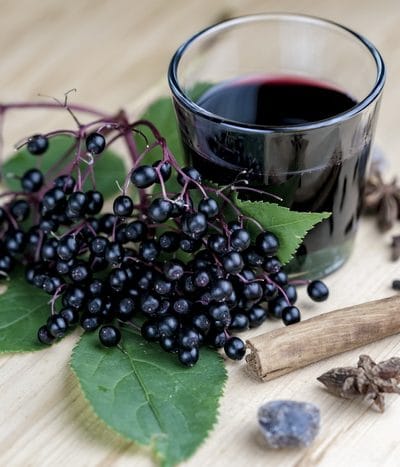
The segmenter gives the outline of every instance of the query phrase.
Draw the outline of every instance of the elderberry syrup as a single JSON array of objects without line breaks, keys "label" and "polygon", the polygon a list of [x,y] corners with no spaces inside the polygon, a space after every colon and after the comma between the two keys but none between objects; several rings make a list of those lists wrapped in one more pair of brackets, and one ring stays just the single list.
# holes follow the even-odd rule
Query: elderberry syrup
[{"label": "elderberry syrup", "polygon": [[225,185],[236,181],[236,185],[242,184],[245,179],[251,188],[282,198],[280,202],[270,196],[253,191],[240,190],[240,196],[245,199],[277,202],[295,211],[332,212],[331,217],[321,223],[307,235],[295,258],[289,266],[289,271],[297,275],[312,277],[322,276],[338,268],[349,256],[360,215],[362,195],[369,156],[374,119],[356,112],[350,119],[344,116],[358,103],[349,94],[326,83],[289,76],[256,76],[235,80],[209,87],[196,101],[205,117],[190,113],[176,103],[176,107],[185,151],[192,163],[206,179]]}]

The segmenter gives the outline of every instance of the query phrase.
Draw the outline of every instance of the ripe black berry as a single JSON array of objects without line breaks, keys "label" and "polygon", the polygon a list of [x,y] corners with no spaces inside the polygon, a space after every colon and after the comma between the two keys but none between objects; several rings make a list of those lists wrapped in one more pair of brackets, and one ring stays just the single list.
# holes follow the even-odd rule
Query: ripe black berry
[{"label": "ripe black berry", "polygon": [[117,305],[115,310],[116,312],[116,317],[120,320],[125,322],[132,318],[132,317],[134,313],[135,305],[133,299],[129,297],[125,297],[120,300]]},{"label": "ripe black berry", "polygon": [[258,251],[261,255],[265,255],[272,256],[276,254],[278,250],[279,246],[279,241],[277,237],[273,233],[269,232],[262,232],[257,236],[256,241],[256,247]]},{"label": "ripe black berry", "polygon": [[95,215],[99,213],[103,207],[104,201],[103,195],[98,191],[94,190],[90,190],[86,192],[87,201],[86,199],[85,213],[89,215]]},{"label": "ripe black berry", "polygon": [[121,334],[119,330],[119,329],[114,326],[110,325],[106,326],[104,326],[100,328],[99,333],[99,338],[101,343],[106,347],[112,347],[117,346],[121,339]]},{"label": "ripe black berry", "polygon": [[121,195],[116,198],[115,199],[113,203],[113,211],[116,216],[124,217],[128,217],[132,214],[134,207],[133,201],[132,200],[129,196],[125,195]]},{"label": "ripe black berry", "polygon": [[183,276],[184,272],[183,265],[180,261],[176,260],[171,261],[167,262],[164,265],[164,273],[167,279],[174,281],[174,280],[178,280]]},{"label": "ripe black berry", "polygon": [[150,219],[156,223],[161,223],[166,221],[170,216],[172,212],[173,206],[171,202],[165,199],[161,198],[157,198],[152,201],[149,207],[148,212]]},{"label": "ripe black berry", "polygon": [[218,279],[211,289],[211,297],[215,300],[219,302],[228,299],[228,298],[231,294],[233,290],[233,287],[231,282],[227,280],[223,279]]},{"label": "ripe black berry", "polygon": [[58,188],[64,192],[66,194],[71,194],[73,191],[75,187],[76,183],[74,178],[70,175],[62,175],[57,177],[54,181],[54,187]]},{"label": "ripe black berry", "polygon": [[301,318],[300,312],[298,308],[294,306],[286,306],[282,311],[282,319],[285,325],[290,325],[299,322]]},{"label": "ripe black berry", "polygon": [[141,328],[141,333],[144,338],[148,341],[153,342],[157,341],[160,335],[158,325],[155,321],[149,320],[144,322]]},{"label": "ripe black berry", "polygon": [[250,328],[258,327],[260,325],[265,321],[267,317],[267,313],[266,309],[258,305],[253,305],[250,309],[247,314],[249,320],[249,324]]},{"label": "ripe black berry", "polygon": [[310,283],[307,288],[307,292],[310,297],[313,301],[320,302],[321,302],[327,299],[329,295],[329,290],[325,283],[319,280],[315,280]]},{"label": "ripe black berry", "polygon": [[249,317],[242,313],[236,313],[232,315],[232,319],[230,324],[229,329],[233,330],[242,331],[248,328],[249,326]]},{"label": "ripe black berry", "polygon": [[89,153],[97,155],[104,151],[106,143],[104,136],[99,133],[95,132],[93,132],[86,137],[86,148]]},{"label": "ripe black berry", "polygon": [[133,171],[131,175],[131,182],[138,188],[145,188],[149,187],[155,183],[157,179],[157,174],[154,168],[150,166],[146,165],[142,165]]},{"label": "ripe black berry", "polygon": [[27,149],[30,154],[35,155],[42,155],[48,148],[49,143],[47,137],[43,135],[37,134],[29,138],[27,144]]},{"label": "ripe black berry", "polygon": [[226,342],[224,345],[224,350],[227,356],[231,359],[236,360],[240,360],[245,356],[246,350],[246,346],[245,344],[240,338],[236,337],[230,337]]},{"label": "ripe black berry", "polygon": [[[171,176],[172,168],[170,164],[167,162],[157,161],[152,164],[154,168],[158,167],[160,173],[163,180],[163,181],[167,181],[170,177]],[[160,183],[159,179],[157,177],[156,183]]]},{"label": "ripe black berry", "polygon": [[211,198],[209,198],[201,200],[198,206],[198,211],[201,212],[206,215],[208,219],[211,219],[215,217],[219,214],[219,208],[217,203],[215,199]]},{"label": "ripe black berry", "polygon": [[275,257],[266,257],[262,265],[264,271],[270,274],[274,273],[278,273],[281,269],[282,265],[280,261]]},{"label": "ripe black berry", "polygon": [[231,247],[234,251],[241,252],[248,248],[250,244],[251,240],[250,235],[248,231],[244,229],[235,229],[231,234],[230,243]]},{"label": "ripe black berry", "polygon": [[139,256],[143,261],[151,263],[151,262],[155,261],[159,254],[159,247],[155,240],[145,240],[140,244],[139,249],[139,253],[138,251]]},{"label": "ripe black berry", "polygon": [[180,240],[180,236],[177,232],[171,231],[167,231],[162,234],[159,238],[159,245],[161,249],[162,250],[168,252],[172,252],[176,251],[179,247]]},{"label": "ripe black berry", "polygon": [[11,215],[12,215],[17,222],[21,222],[27,219],[29,215],[30,211],[30,208],[28,203],[24,200],[18,200],[14,202],[13,202],[10,208]]},{"label": "ripe black berry", "polygon": [[220,255],[226,253],[228,249],[228,245],[227,240],[223,235],[219,234],[210,234],[208,238],[208,247],[214,252]]},{"label": "ripe black berry", "polygon": [[115,242],[110,242],[112,243],[109,243],[105,250],[104,257],[107,262],[113,265],[120,263],[123,257],[123,248],[119,243]]},{"label": "ripe black berry", "polygon": [[182,231],[189,237],[197,239],[202,237],[206,231],[208,226],[207,223],[207,218],[204,213],[198,212],[199,213],[189,214],[183,216],[182,221]]},{"label": "ripe black berry", "polygon": [[39,191],[43,184],[44,179],[41,171],[37,169],[30,169],[24,173],[21,179],[21,184],[23,191],[28,192],[26,193],[31,193]]},{"label": "ripe black berry", "polygon": [[144,240],[146,236],[147,232],[147,227],[144,223],[144,222],[137,220],[128,223],[125,230],[125,235],[128,241],[137,242]]},{"label": "ripe black berry", "polygon": [[[186,167],[182,169],[182,171],[185,175],[185,176],[180,173],[178,175],[177,179],[179,184],[183,186],[184,186],[187,180],[187,179],[192,180],[198,183],[201,183],[201,176],[200,174],[195,168],[191,167]],[[188,188],[193,188],[197,185],[194,183],[189,181],[188,186]]]},{"label": "ripe black berry", "polygon": [[239,273],[242,269],[244,265],[243,259],[242,259],[241,255],[237,252],[232,251],[232,252],[226,254],[223,258],[223,266],[226,272],[232,274]]},{"label": "ripe black berry", "polygon": [[180,349],[178,353],[178,356],[179,360],[184,366],[191,367],[198,361],[199,357],[199,350],[197,347],[193,347],[190,349]]},{"label": "ripe black berry", "polygon": [[60,316],[65,320],[68,326],[72,326],[78,323],[79,319],[79,314],[76,309],[70,308],[62,308],[60,312]]},{"label": "ripe black berry", "polygon": [[47,321],[47,328],[49,332],[53,337],[58,338],[63,337],[67,331],[68,325],[65,319],[59,314],[55,314],[51,316],[50,316]]},{"label": "ripe black berry", "polygon": [[41,343],[49,345],[53,343],[55,339],[56,338],[52,335],[50,333],[47,327],[48,326],[43,326],[39,328],[37,335],[38,339]]},{"label": "ripe black berry", "polygon": [[80,322],[82,328],[86,331],[88,332],[92,332],[96,330],[100,325],[100,321],[99,317],[95,316],[91,316],[83,315]]}]

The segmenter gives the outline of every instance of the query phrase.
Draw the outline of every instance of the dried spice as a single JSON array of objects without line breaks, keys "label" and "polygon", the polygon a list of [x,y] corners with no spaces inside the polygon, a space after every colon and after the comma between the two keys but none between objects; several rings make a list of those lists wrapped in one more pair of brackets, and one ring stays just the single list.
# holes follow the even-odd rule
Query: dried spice
[{"label": "dried spice", "polygon": [[332,393],[342,398],[351,399],[360,396],[369,402],[373,402],[372,406],[383,412],[385,407],[384,393],[395,393],[400,394],[400,358],[394,357],[377,364],[368,355],[360,355],[357,367],[348,367],[334,368],[317,378]]},{"label": "dried spice", "polygon": [[385,183],[383,179],[382,174],[376,167],[371,173],[367,181],[363,202],[366,212],[369,213],[376,214],[378,226],[381,231],[386,231],[392,228],[395,222],[400,216],[400,186],[398,186],[396,178],[393,179],[391,183]]}]

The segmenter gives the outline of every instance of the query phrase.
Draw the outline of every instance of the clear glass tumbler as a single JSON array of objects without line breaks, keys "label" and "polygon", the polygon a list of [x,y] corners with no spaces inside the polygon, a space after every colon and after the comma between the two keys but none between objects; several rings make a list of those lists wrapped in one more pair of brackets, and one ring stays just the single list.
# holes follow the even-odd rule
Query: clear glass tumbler
[{"label": "clear glass tumbler", "polygon": [[[316,278],[324,276],[340,267],[350,254],[358,225],[362,195],[380,99],[385,79],[384,63],[378,51],[367,39],[339,24],[313,17],[284,14],[263,14],[232,19],[203,30],[184,43],[173,56],[169,70],[169,78],[184,149],[191,162],[207,179],[223,184],[246,177],[251,186],[280,196],[284,205],[299,211],[328,211],[333,214],[308,234],[288,270],[294,277]],[[250,199],[263,199],[271,201],[268,197],[253,194]]]}]

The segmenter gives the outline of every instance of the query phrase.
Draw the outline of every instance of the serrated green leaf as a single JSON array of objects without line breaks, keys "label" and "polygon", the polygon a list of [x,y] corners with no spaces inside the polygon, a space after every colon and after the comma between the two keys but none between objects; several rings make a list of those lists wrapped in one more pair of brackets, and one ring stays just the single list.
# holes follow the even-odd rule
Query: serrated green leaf
[{"label": "serrated green leaf", "polygon": [[[324,212],[320,213],[291,211],[287,208],[274,203],[263,202],[259,201],[243,201],[238,198],[234,201],[242,213],[256,220],[261,224],[263,228],[273,233],[279,238],[280,246],[278,255],[281,262],[285,264],[291,259],[301,243],[307,232],[311,230],[316,224],[329,217],[330,213]],[[251,230],[257,229],[250,221],[248,225]]]},{"label": "serrated green leaf", "polygon": [[[65,153],[73,146],[75,140],[71,137],[65,136],[56,136],[49,139],[49,147],[45,154],[39,157],[32,156],[25,147],[18,151],[9,159],[3,164],[4,182],[11,189],[17,191],[21,189],[19,180],[9,175],[16,175],[21,176],[27,170],[33,168],[38,161],[42,171],[46,172],[55,163],[60,160]],[[96,188],[102,192],[104,197],[108,198],[118,191],[116,180],[122,185],[126,176],[126,171],[122,159],[109,149],[106,149],[98,158],[94,166],[96,184]],[[71,162],[72,156],[69,156],[61,166],[64,167],[67,163]],[[89,179],[85,185],[84,189],[89,189],[92,187]],[[87,165],[82,162],[82,170],[87,170]]]},{"label": "serrated green leaf", "polygon": [[182,368],[174,356],[163,351],[156,345],[144,341],[142,337],[127,329],[122,329],[123,336],[121,348],[106,349],[100,345],[96,334],[84,334],[74,350],[71,365],[73,370],[78,378],[84,394],[97,415],[108,425],[123,436],[142,445],[150,446],[164,467],[172,466],[189,457],[203,441],[216,421],[219,400],[227,377],[222,358],[214,351],[202,349],[199,362],[192,369]]},{"label": "serrated green leaf", "polygon": [[0,352],[17,352],[41,350],[47,348],[37,341],[37,332],[40,326],[46,323],[50,310],[48,302],[50,298],[45,293],[27,284],[23,275],[22,269],[19,268],[12,272],[9,280],[2,281],[7,288],[5,292],[0,295]]}]

